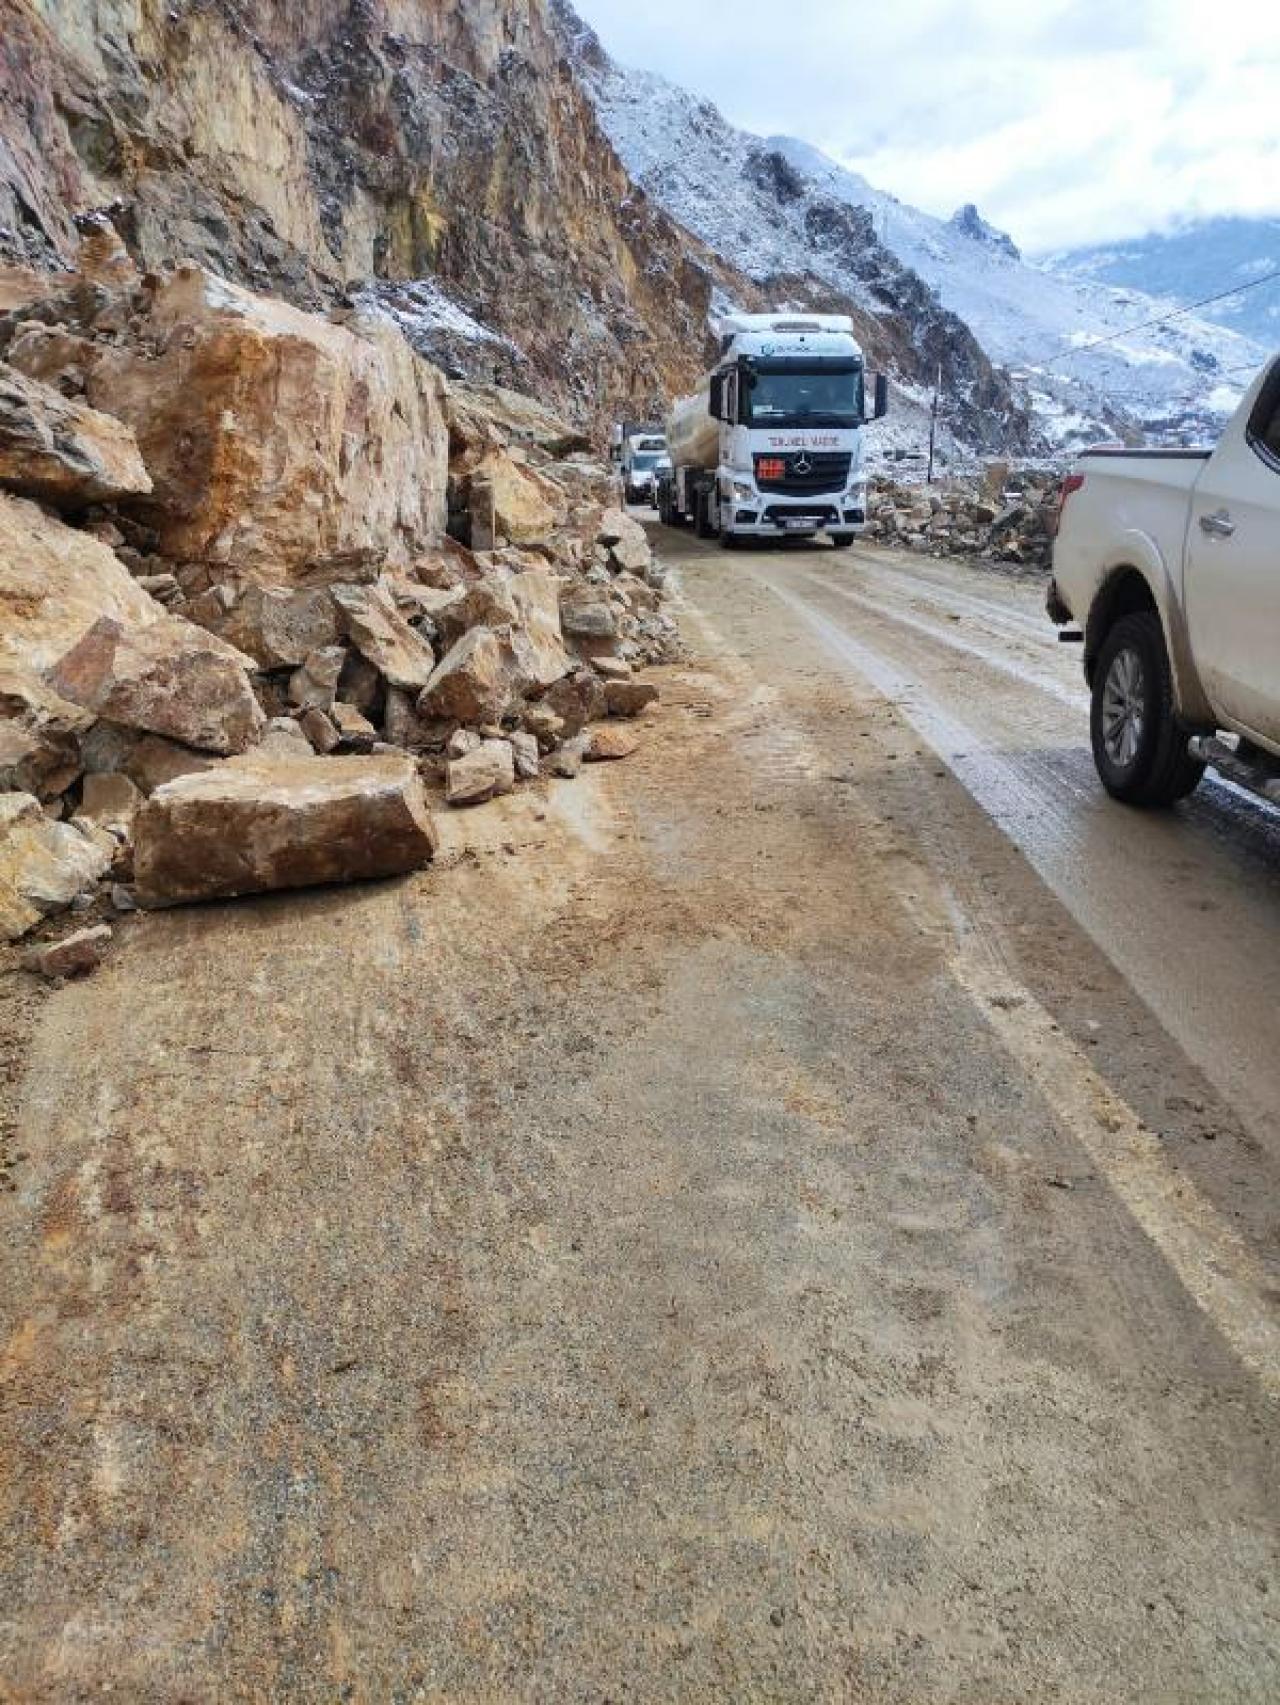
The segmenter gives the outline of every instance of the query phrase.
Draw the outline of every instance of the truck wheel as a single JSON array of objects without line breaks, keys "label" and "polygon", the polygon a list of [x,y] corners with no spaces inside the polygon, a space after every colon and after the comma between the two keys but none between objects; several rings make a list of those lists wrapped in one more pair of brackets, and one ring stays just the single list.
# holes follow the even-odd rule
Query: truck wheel
[{"label": "truck wheel", "polygon": [[720,534],[720,542],[723,549],[732,551],[740,549],[745,542],[743,537],[726,528],[722,528]]},{"label": "truck wheel", "polygon": [[838,550],[851,548],[855,541],[855,536],[851,534],[832,534],[831,541],[833,548]]},{"label": "truck wheel", "polygon": [[1125,616],[1109,631],[1097,659],[1092,686],[1091,735],[1095,764],[1106,791],[1123,803],[1153,807],[1168,806],[1193,792],[1204,774],[1204,765],[1188,754],[1188,735],[1174,714],[1172,675],[1159,617],[1150,611]]},{"label": "truck wheel", "polygon": [[696,500],[696,535],[702,539],[714,539],[719,531],[713,516],[713,506],[717,500],[714,491],[699,493]]}]

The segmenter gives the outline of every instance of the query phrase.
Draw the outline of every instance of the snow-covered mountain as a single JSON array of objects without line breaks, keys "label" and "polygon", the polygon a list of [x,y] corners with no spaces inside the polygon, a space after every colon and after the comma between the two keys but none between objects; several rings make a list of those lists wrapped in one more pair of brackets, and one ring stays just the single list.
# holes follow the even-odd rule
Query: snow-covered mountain
[{"label": "snow-covered mountain", "polygon": [[[949,223],[902,203],[804,142],[788,137],[761,138],[731,126],[714,106],[654,74],[618,67],[594,44],[581,69],[605,128],[632,177],[673,216],[725,259],[759,282],[800,274],[814,275],[877,313],[893,310],[856,264],[857,232],[847,221],[855,209],[866,230],[935,292],[943,305],[968,326],[990,358],[1014,372],[1050,441],[1063,446],[1137,426],[1154,436],[1193,437],[1213,433],[1267,353],[1234,331],[1189,317],[1145,330],[1132,329],[1168,307],[1138,292],[1026,262],[1011,240],[966,206]],[[1101,348],[1087,347],[1099,338],[1113,339]]]},{"label": "snow-covered mountain", "polygon": [[1273,276],[1280,272],[1280,219],[1219,218],[1192,223],[1174,231],[1103,246],[1064,251],[1044,258],[1046,266],[1066,275],[1139,290],[1153,296],[1200,300],[1239,285],[1242,291],[1206,305],[1200,316],[1234,330],[1272,349],[1280,347],[1280,277]]}]

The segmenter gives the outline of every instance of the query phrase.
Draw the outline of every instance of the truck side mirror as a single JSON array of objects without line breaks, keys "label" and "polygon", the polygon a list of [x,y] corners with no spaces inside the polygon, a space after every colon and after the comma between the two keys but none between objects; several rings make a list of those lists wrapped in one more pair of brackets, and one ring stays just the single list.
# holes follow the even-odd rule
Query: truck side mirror
[{"label": "truck side mirror", "polygon": [[888,394],[888,380],[887,375],[881,373],[876,375],[874,383],[874,405],[872,419],[877,420],[884,419],[888,412],[889,399]]}]

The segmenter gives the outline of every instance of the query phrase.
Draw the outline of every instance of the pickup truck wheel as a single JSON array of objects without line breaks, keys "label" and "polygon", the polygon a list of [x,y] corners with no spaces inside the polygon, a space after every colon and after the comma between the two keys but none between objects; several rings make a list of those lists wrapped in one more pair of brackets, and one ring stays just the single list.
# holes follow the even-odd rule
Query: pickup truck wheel
[{"label": "pickup truck wheel", "polygon": [[1205,766],[1189,756],[1188,737],[1174,714],[1172,676],[1160,621],[1153,612],[1140,612],[1123,617],[1109,632],[1099,654],[1093,677],[1091,731],[1095,764],[1104,786],[1113,797],[1125,803],[1152,807],[1169,805],[1191,793],[1202,778]]}]

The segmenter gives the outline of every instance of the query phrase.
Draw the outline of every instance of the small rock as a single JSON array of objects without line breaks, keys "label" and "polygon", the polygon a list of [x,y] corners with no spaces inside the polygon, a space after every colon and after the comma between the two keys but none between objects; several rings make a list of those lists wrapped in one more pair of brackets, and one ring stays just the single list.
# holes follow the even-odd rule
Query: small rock
[{"label": "small rock", "polygon": [[613,761],[626,758],[634,753],[640,745],[639,737],[630,730],[614,725],[607,725],[590,730],[587,736],[585,755],[587,762]]},{"label": "small rock", "polygon": [[358,751],[369,751],[378,737],[377,728],[354,706],[339,700],[334,703],[328,715],[336,727],[343,747]]},{"label": "small rock", "polygon": [[285,716],[272,717],[267,725],[263,740],[256,750],[258,754],[276,757],[307,757],[312,755],[314,749],[298,720]]},{"label": "small rock", "polygon": [[115,911],[126,914],[138,910],[137,902],[131,889],[124,885],[118,883],[112,885],[110,892],[111,903]]},{"label": "small rock", "polygon": [[537,778],[540,772],[540,754],[538,742],[534,735],[526,732],[515,732],[506,737],[514,755],[516,776],[524,780],[532,780]]},{"label": "small rock", "polygon": [[634,681],[605,681],[605,697],[608,713],[611,717],[635,718],[659,700],[659,690],[654,684]]},{"label": "small rock", "polygon": [[478,749],[448,763],[446,778],[446,797],[449,805],[460,806],[482,803],[498,795],[512,792],[515,780],[515,755],[509,741],[505,740],[485,740]]},{"label": "small rock", "polygon": [[290,701],[304,711],[314,709],[327,712],[335,701],[339,681],[346,658],[346,648],[336,645],[319,648],[312,652],[290,678],[288,693]]},{"label": "small rock", "polygon": [[479,750],[483,742],[482,736],[475,730],[467,728],[458,728],[450,735],[446,748],[447,756],[451,759],[459,759]]},{"label": "small rock", "polygon": [[335,724],[323,710],[312,708],[303,712],[298,720],[300,728],[313,749],[318,753],[326,755],[335,751],[340,743],[341,736]]},{"label": "small rock", "polygon": [[43,944],[28,951],[24,958],[26,968],[49,979],[84,976],[98,967],[113,933],[110,926],[103,924],[81,930],[59,941]]}]

